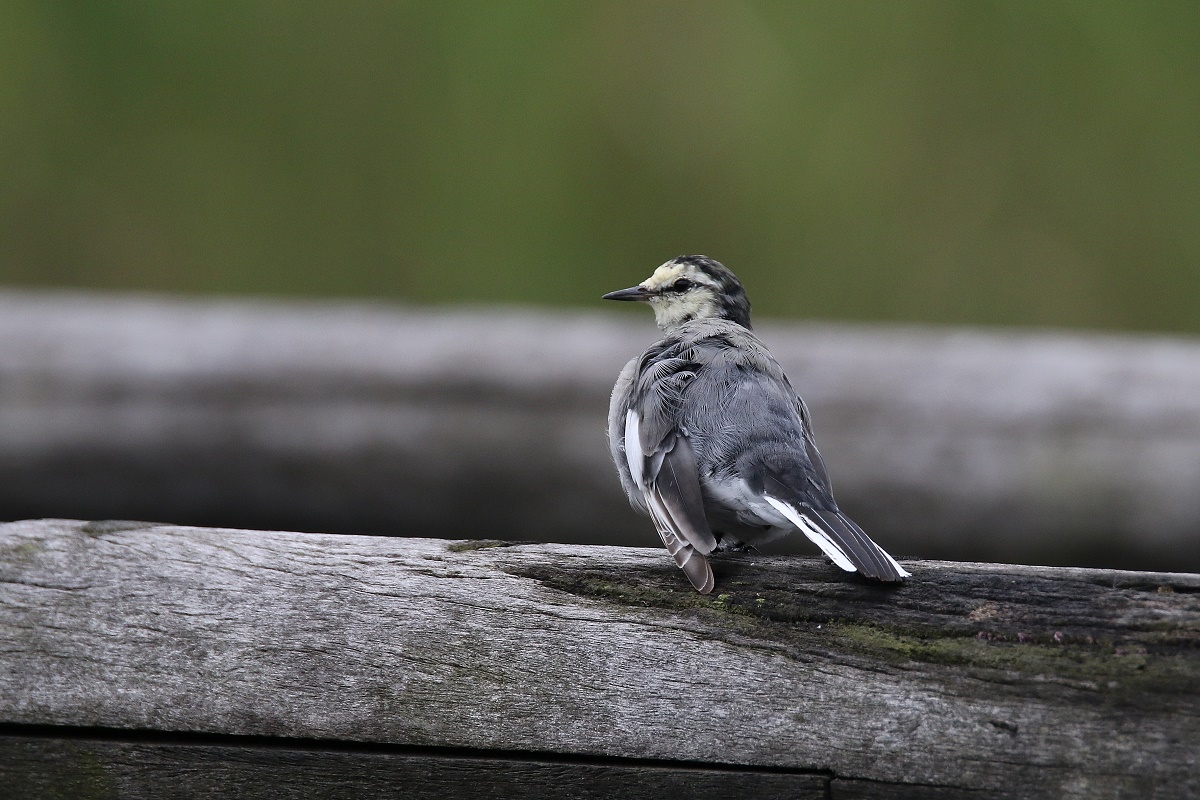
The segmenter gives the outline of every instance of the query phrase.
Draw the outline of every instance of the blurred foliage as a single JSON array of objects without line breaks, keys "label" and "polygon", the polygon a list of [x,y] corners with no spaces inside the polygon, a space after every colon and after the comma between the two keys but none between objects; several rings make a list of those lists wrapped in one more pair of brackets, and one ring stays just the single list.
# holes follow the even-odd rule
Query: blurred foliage
[{"label": "blurred foliage", "polygon": [[778,316],[1077,326],[1200,332],[1200,3],[1045,0],[1001,2],[394,2],[9,0],[0,13],[0,284],[390,298],[420,302],[478,300],[597,306],[599,293],[635,283],[673,254],[700,251],[723,260],[744,278],[758,312]]}]

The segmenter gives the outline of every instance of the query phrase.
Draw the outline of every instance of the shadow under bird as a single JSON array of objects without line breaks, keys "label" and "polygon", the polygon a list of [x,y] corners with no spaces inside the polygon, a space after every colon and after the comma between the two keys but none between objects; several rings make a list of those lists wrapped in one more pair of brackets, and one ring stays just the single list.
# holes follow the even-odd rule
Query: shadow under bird
[{"label": "shadow under bird", "polygon": [[724,265],[703,255],[684,255],[668,261],[638,286],[605,294],[603,299],[647,302],[664,337],[624,367],[613,390],[609,415],[609,446],[624,489],[635,509],[651,517],[665,546],[698,592],[709,593],[716,583],[706,556],[714,551],[743,550],[799,530],[841,569],[884,582],[901,581],[910,574],[837,508],[824,462],[814,443],[809,413],[776,360],[750,329],[750,304],[740,281]]}]

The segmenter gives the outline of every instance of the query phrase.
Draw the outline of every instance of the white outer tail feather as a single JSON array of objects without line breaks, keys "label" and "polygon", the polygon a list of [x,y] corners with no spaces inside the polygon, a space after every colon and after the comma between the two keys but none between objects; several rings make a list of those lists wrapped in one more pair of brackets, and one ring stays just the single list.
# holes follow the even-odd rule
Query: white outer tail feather
[{"label": "white outer tail feather", "polygon": [[764,495],[764,499],[788,519],[815,544],[839,567],[848,572],[855,572],[858,570],[848,557],[826,533],[790,506],[785,503],[770,496]]},{"label": "white outer tail feather", "polygon": [[881,547],[880,550],[888,561],[890,563],[896,568],[901,577],[906,578],[911,577],[911,573],[905,569],[889,554],[884,550]]},{"label": "white outer tail feather", "polygon": [[[775,498],[765,495],[764,499],[792,522],[839,567],[848,572],[855,572],[857,569],[842,549],[816,524],[787,504]],[[875,544],[876,549],[896,570],[902,578],[912,577],[910,573],[898,564],[893,557]]]}]

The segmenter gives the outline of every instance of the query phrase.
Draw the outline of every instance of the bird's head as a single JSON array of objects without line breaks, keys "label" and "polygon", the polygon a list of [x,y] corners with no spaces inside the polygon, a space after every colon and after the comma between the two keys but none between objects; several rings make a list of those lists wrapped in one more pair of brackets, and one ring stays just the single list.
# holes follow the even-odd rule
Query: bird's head
[{"label": "bird's head", "polygon": [[712,318],[729,320],[750,329],[750,305],[744,289],[735,275],[718,261],[702,255],[683,255],[666,262],[655,270],[653,274],[639,285],[603,295],[603,299],[648,302],[654,310],[657,326],[665,332],[692,320]]}]

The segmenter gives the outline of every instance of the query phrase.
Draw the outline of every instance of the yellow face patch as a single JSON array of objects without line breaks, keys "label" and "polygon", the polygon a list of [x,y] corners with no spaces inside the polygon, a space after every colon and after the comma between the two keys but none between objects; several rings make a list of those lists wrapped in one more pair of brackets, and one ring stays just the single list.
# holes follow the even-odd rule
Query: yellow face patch
[{"label": "yellow face patch", "polygon": [[672,284],[681,277],[685,276],[685,271],[684,266],[673,262],[667,262],[656,269],[652,275],[640,284],[642,286],[653,291],[655,291]]},{"label": "yellow face patch", "polygon": [[682,293],[670,291],[647,298],[655,314],[657,326],[665,330],[689,320],[708,318],[719,315],[719,308],[715,296],[715,290],[706,278],[693,267],[671,261],[662,265],[640,285],[654,293],[672,286],[679,278],[686,278],[695,284],[696,289]]}]

